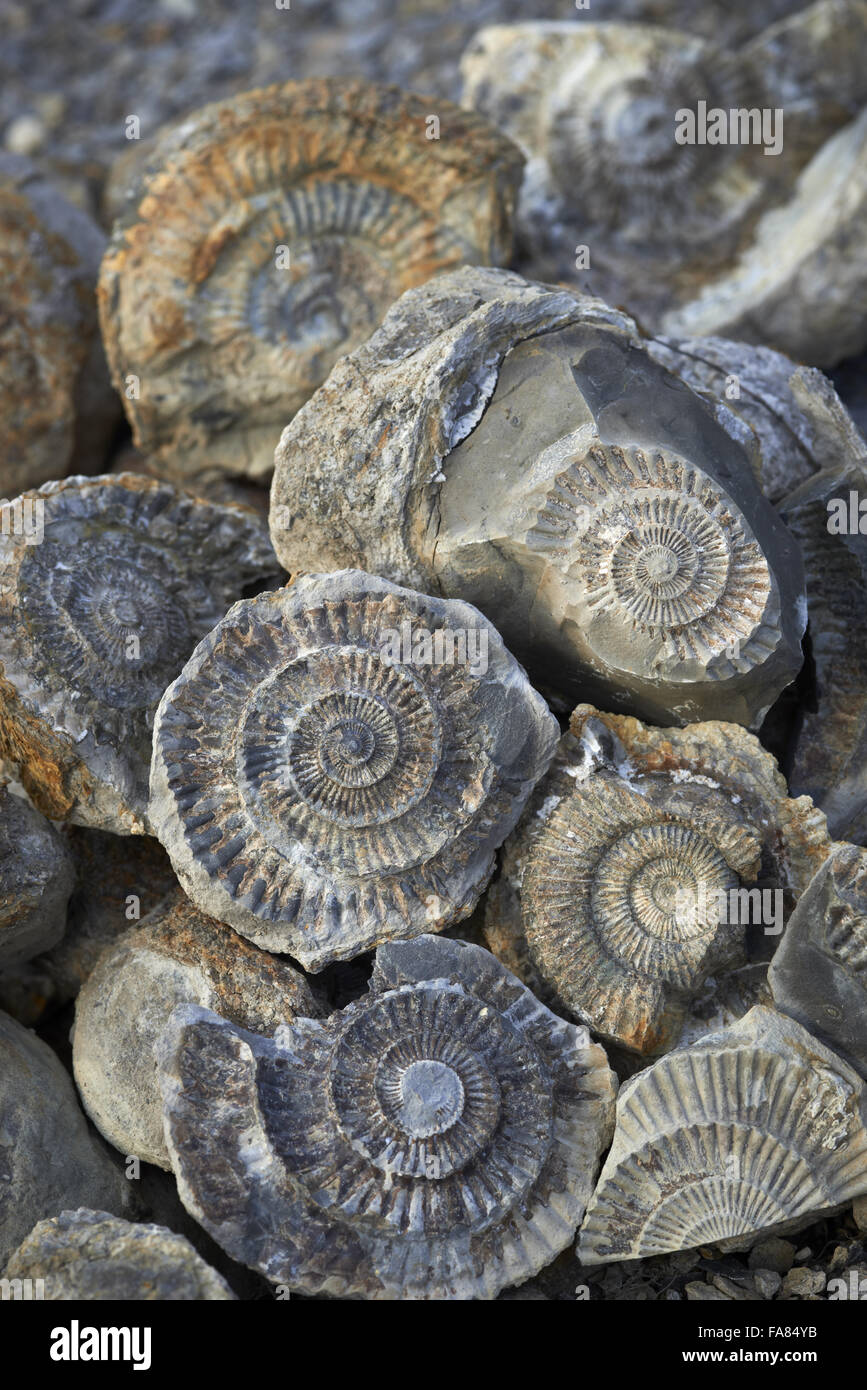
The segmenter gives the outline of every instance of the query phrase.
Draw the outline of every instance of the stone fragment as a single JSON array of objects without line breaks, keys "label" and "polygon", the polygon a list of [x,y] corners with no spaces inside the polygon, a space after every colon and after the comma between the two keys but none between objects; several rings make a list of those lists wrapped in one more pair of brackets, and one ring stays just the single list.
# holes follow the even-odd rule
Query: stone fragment
[{"label": "stone fragment", "polygon": [[0,533],[0,755],[18,767],[21,780],[34,803],[47,816],[122,834],[147,833],[146,808],[154,709],[197,642],[244,592],[275,579],[279,571],[262,522],[248,509],[210,504],[170,487],[128,474],[90,479],[76,477],[47,484],[22,498],[38,523],[39,543],[4,525]]},{"label": "stone fragment", "polygon": [[441,928],[469,916],[494,869],[495,851],[517,821],[527,797],[552,758],[558,732],[556,721],[492,626],[469,604],[424,596],[356,570],[308,576],[285,589],[237,604],[199,647],[161,702],[155,728],[150,817],[185,890],[200,908],[269,950],[289,953],[310,971],[358,954],[384,940]]},{"label": "stone fragment", "polygon": [[782,1286],[782,1278],[780,1274],[771,1270],[762,1268],[755,1270],[754,1279],[757,1290],[764,1299],[771,1300],[776,1296]]},{"label": "stone fragment", "polygon": [[224,925],[207,918],[179,894],[171,908],[156,911],[142,928],[126,935],[103,953],[77,998],[73,1040],[74,1075],[86,1110],[103,1135],[121,1152],[168,1169],[170,1163],[163,1136],[161,1101],[153,1049],[176,1005],[189,1003],[206,1007],[239,1026],[268,1034],[281,1022],[292,1022],[299,1013],[315,1015],[321,1011],[305,980],[291,966],[255,948]]},{"label": "stone fragment", "polygon": [[852,1212],[855,1223],[859,1231],[863,1233],[867,1233],[867,1194],[863,1197],[857,1198],[853,1204]]},{"label": "stone fragment", "polygon": [[733,1027],[666,1056],[625,1084],[618,1099],[614,1140],[580,1233],[579,1254],[583,1265],[638,1258],[711,1244],[726,1249],[750,1247],[760,1235],[796,1230],[837,1211],[867,1191],[867,1108],[862,1081],[854,1070],[791,1019],[758,1006]]},{"label": "stone fragment", "polygon": [[841,843],[834,845],[826,862],[820,867],[799,900],[769,970],[769,980],[776,1006],[796,1019],[844,1057],[867,1078],[867,850]]},{"label": "stone fragment", "polygon": [[115,228],[99,277],[101,321],[113,377],[119,389],[133,377],[137,390],[122,393],[138,447],[163,454],[181,476],[192,476],[204,461],[233,474],[268,477],[280,429],[316,388],[341,354],[363,342],[401,292],[456,264],[508,260],[511,243],[511,219],[523,162],[515,146],[482,118],[451,104],[356,80],[321,78],[251,91],[202,108],[161,134]]},{"label": "stone fragment", "polygon": [[38,1223],[10,1258],[3,1275],[11,1281],[24,1280],[41,1281],[40,1297],[47,1301],[227,1301],[236,1298],[224,1279],[206,1264],[185,1238],[155,1224],[133,1224],[103,1212],[81,1208]]},{"label": "stone fragment", "polygon": [[732,1024],[757,1002],[770,1002],[766,981],[767,964],[796,901],[831,848],[824,818],[807,798],[791,801],[775,761],[752,735],[735,725],[707,722],[681,729],[657,729],[626,716],[603,714],[588,704],[577,707],[549,770],[533,792],[520,822],[501,850],[501,872],[487,898],[485,940],[528,985],[609,1040],[640,1055],[651,1056],[702,1037],[718,1023]]},{"label": "stone fragment", "polygon": [[823,1292],[826,1285],[826,1276],[823,1271],[803,1268],[797,1268],[789,1271],[783,1280],[779,1296],[783,1299],[807,1299]]},{"label": "stone fragment", "polygon": [[505,1287],[526,1281],[569,1244],[586,1202],[601,1152],[609,1139],[615,1082],[602,1050],[587,1034],[552,1015],[482,947],[428,935],[379,947],[370,993],[324,1022],[300,1020],[267,1039],[241,1031],[200,1008],[179,1008],[159,1048],[167,1138],[182,1200],[198,1221],[234,1256],[294,1291],[371,1299],[492,1299]]},{"label": "stone fragment", "polygon": [[796,1251],[795,1244],[782,1238],[772,1236],[763,1239],[753,1246],[748,1256],[749,1269],[762,1269],[774,1272],[781,1276],[787,1273],[791,1269]]},{"label": "stone fragment", "polygon": [[88,1127],[79,1107],[71,1080],[52,1050],[40,1039],[6,1015],[0,1014],[0,1191],[0,1267],[37,1222],[79,1205],[109,1210],[121,1216],[130,1202],[129,1185]]},{"label": "stone fragment", "polygon": [[109,380],[98,328],[95,288],[105,237],[88,215],[65,200],[26,158],[0,154],[0,417],[4,426],[0,438],[0,493],[4,500],[69,471],[99,471],[121,414]]},{"label": "stone fragment", "polygon": [[58,941],[66,928],[67,908],[74,881],[74,871],[72,859],[61,835],[29,804],[0,785],[0,970],[29,960]]},{"label": "stone fragment", "polygon": [[354,564],[422,589],[466,598],[484,612],[539,683],[572,700],[615,701],[666,724],[719,716],[754,725],[801,666],[800,639],[806,620],[798,549],[757,487],[749,459],[706,402],[651,359],[631,321],[597,300],[522,280],[509,272],[471,268],[442,276],[400,298],[369,342],[344,358],[284,432],[277,452],[269,521],[275,550],[290,573]]}]

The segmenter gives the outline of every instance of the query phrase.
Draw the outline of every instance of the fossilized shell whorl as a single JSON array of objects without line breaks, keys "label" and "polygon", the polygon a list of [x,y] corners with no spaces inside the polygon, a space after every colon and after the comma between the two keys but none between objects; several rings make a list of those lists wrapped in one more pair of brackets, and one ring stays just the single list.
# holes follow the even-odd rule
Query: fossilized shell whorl
[{"label": "fossilized shell whorl", "polygon": [[197,643],[247,587],[275,580],[278,568],[262,522],[246,509],[212,504],[129,474],[49,483],[19,500],[23,525],[15,525],[13,504],[4,510],[0,544],[0,754],[18,766],[22,782],[36,805],[48,816],[125,834],[144,833],[153,713],[162,694]]},{"label": "fossilized shell whorl", "polygon": [[867,1191],[867,1136],[863,1115],[863,1085],[857,1074],[795,1022],[759,1006],[730,1029],[709,1036],[659,1061],[621,1088],[614,1140],[581,1231],[578,1251],[583,1265],[636,1258],[707,1245],[750,1245],[760,1233],[794,1231]]},{"label": "fossilized shell whorl", "polygon": [[26,159],[0,154],[0,416],[4,425],[0,439],[0,494],[6,499],[70,470],[93,471],[101,466],[121,412],[111,387],[99,337],[95,288],[105,237],[85,213],[67,202]]},{"label": "fossilized shell whorl", "polygon": [[152,1049],[174,1008],[183,1002],[204,1006],[243,1028],[270,1033],[280,1022],[290,1022],[300,1013],[317,1016],[322,1010],[300,973],[237,936],[231,929],[199,912],[178,890],[174,899],[157,909],[139,930],[129,932],[104,951],[77,997],[73,1043],[74,1073],[84,1107],[103,1135],[120,1151],[165,1168],[170,1166],[163,1136],[161,1104]]},{"label": "fossilized shell whorl", "polygon": [[859,508],[867,499],[867,453],[863,442],[841,434],[837,464],[807,481],[780,504],[788,525],[800,543],[804,559],[815,682],[815,698],[802,709],[789,778],[794,791],[808,794],[826,812],[832,836],[867,845],[867,645],[864,640],[864,614],[867,603],[867,520]]},{"label": "fossilized shell whorl", "polygon": [[55,944],[63,934],[66,924],[67,906],[74,883],[74,870],[71,856],[60,834],[29,804],[0,786],[0,969],[27,960]]},{"label": "fossilized shell whorl", "polygon": [[[738,42],[754,36],[764,28],[804,8],[810,0],[765,0],[749,6],[733,6],[729,0],[606,0],[605,16],[621,22],[665,25],[717,40],[721,37]],[[592,8],[582,13],[592,16]],[[582,14],[580,10],[577,17],[580,21]]]},{"label": "fossilized shell whorl", "polygon": [[601,1152],[609,1140],[615,1084],[603,1051],[586,1033],[551,1014],[482,947],[428,935],[379,948],[370,993],[323,1023],[302,1021],[278,1031],[273,1041],[238,1031],[201,1009],[178,1009],[158,1050],[162,1075],[167,1138],[183,1204],[231,1255],[295,1290],[371,1299],[491,1299],[504,1287],[530,1277],[568,1244],[586,1203]]},{"label": "fossilized shell whorl", "polygon": [[[821,0],[734,49],[671,29],[613,24],[531,23],[483,29],[463,57],[464,101],[489,116],[521,146],[529,158],[518,213],[519,267],[542,280],[572,279],[577,266],[584,286],[616,303],[628,303],[647,326],[683,335],[716,334],[770,344],[814,364],[832,363],[863,345],[867,329],[863,305],[864,262],[856,229],[862,219],[863,139],[829,139],[863,110],[867,85],[857,53],[867,39],[867,4]],[[703,128],[704,113],[723,120],[722,134]],[[683,113],[692,113],[698,128],[684,140]]]},{"label": "fossilized shell whorl", "polygon": [[277,452],[269,522],[276,551],[290,572],[354,564],[420,588],[466,598],[482,610],[540,683],[573,699],[628,703],[645,716],[667,723],[717,716],[753,724],[801,666],[799,639],[806,621],[798,549],[758,489],[747,455],[705,402],[650,359],[632,322],[595,300],[527,282],[509,272],[470,268],[440,277],[398,301],[367,345],[345,358],[285,431]]},{"label": "fossilized shell whorl", "polygon": [[160,1225],[128,1222],[103,1212],[79,1207],[38,1223],[10,1258],[3,1275],[8,1279],[40,1281],[40,1297],[48,1301],[231,1301],[236,1297],[224,1279],[197,1254],[187,1239]]},{"label": "fossilized shell whorl", "polygon": [[367,337],[400,292],[455,264],[507,260],[511,242],[511,217],[523,162],[518,150],[486,121],[451,104],[353,80],[317,79],[254,91],[204,108],[165,133],[151,156],[149,171],[116,228],[100,277],[101,318],[111,367],[140,447],[170,450],[176,466],[194,472],[203,460],[237,474],[269,476],[280,430],[326,376],[337,357]]},{"label": "fossilized shell whorl", "polygon": [[767,996],[763,982],[768,960],[793,905],[831,848],[825,820],[807,798],[791,801],[775,762],[752,735],[732,724],[698,723],[681,730],[651,728],[631,718],[602,714],[589,706],[579,706],[546,776],[539,782],[516,829],[501,849],[501,873],[486,898],[485,941],[535,991],[629,1051],[650,1056],[709,1029],[701,1025],[717,1016],[730,1021]]},{"label": "fossilized shell whorl", "polygon": [[[185,889],[200,907],[267,949],[288,952],[310,970],[359,953],[383,940],[441,927],[469,915],[493,869],[495,851],[515,822],[534,783],[546,768],[558,738],[556,722],[486,619],[467,604],[426,597],[353,571],[298,580],[292,587],[238,604],[199,647],[160,705],[155,728],[150,817]],[[411,644],[426,634],[443,644],[441,654]]]},{"label": "fossilized shell whorl", "polygon": [[711,972],[742,963],[745,958],[745,929],[720,919],[717,896],[755,879],[760,863],[760,841],[719,798],[707,797],[697,817],[694,808],[681,806],[678,790],[650,798],[634,792],[620,778],[596,776],[555,809],[526,862],[522,887],[523,920],[530,952],[538,968],[568,1008],[601,1035],[643,1053],[662,1052],[677,1034],[685,1001]]},{"label": "fossilized shell whorl", "polygon": [[796,1019],[851,1062],[863,1076],[867,1076],[867,850],[839,842],[800,898],[769,969],[769,979],[776,1006]]}]

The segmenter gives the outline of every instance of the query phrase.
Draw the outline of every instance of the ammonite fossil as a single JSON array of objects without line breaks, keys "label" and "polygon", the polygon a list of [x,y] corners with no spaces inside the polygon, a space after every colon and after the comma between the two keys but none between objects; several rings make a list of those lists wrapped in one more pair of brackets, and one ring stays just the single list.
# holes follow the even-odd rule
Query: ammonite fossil
[{"label": "ammonite fossil", "polygon": [[87,1125],[68,1074],[50,1047],[32,1032],[0,1012],[0,1113],[3,1119],[0,1141],[4,1177],[0,1185],[0,1267],[37,1222],[66,1208],[89,1206],[123,1216],[132,1203],[131,1186]]},{"label": "ammonite fossil", "polygon": [[439,928],[470,914],[493,869],[495,850],[515,823],[535,781],[547,767],[558,737],[556,722],[490,624],[469,604],[426,597],[363,573],[352,571],[300,579],[289,588],[239,603],[201,644],[161,702],[155,725],[150,818],[188,895],[203,909],[269,950],[287,952],[313,971],[388,939]]},{"label": "ammonite fossil", "polygon": [[862,1076],[867,1076],[867,850],[843,842],[836,845],[799,900],[769,970],[769,979],[776,1006],[797,1020],[852,1063]]},{"label": "ammonite fossil", "polygon": [[193,473],[203,460],[237,474],[269,476],[280,430],[328,373],[336,358],[368,337],[398,294],[441,270],[466,262],[496,262],[509,258],[513,207],[523,162],[516,148],[483,119],[451,104],[353,80],[318,79],[256,90],[204,108],[165,133],[151,154],[147,173],[116,227],[100,278],[101,317],[111,368],[141,448],[166,451],[177,471]]},{"label": "ammonite fossil", "polygon": [[65,930],[68,903],[74,882],[74,870],[71,856],[60,834],[29,804],[0,786],[0,969],[25,961],[57,943]]},{"label": "ammonite fossil", "polygon": [[157,1049],[161,1067],[167,1140],[182,1202],[232,1256],[292,1290],[371,1299],[491,1299],[505,1286],[528,1279],[568,1244],[584,1210],[601,1152],[609,1141],[615,1082],[601,1047],[547,1010],[487,952],[468,943],[427,936],[379,947],[370,993],[323,1023],[302,1020],[267,1039],[244,1033],[200,1008],[179,1008]]},{"label": "ammonite fossil", "polygon": [[30,1281],[44,1301],[228,1301],[236,1298],[226,1281],[201,1258],[185,1238],[159,1225],[128,1222],[101,1211],[81,1208],[38,1222],[9,1260],[3,1276],[11,1282],[14,1297],[15,1281]]},{"label": "ammonite fossil", "polygon": [[[621,1047],[644,1056],[666,1051],[719,1011],[725,1018],[767,995],[761,979],[795,901],[831,848],[824,819],[807,798],[791,801],[775,762],[752,735],[734,725],[699,723],[682,730],[650,728],[631,718],[601,714],[590,706],[579,706],[549,771],[534,790],[521,821],[503,847],[499,877],[486,903],[486,942],[537,992]],[[754,979],[745,976],[749,960],[758,966]]]},{"label": "ammonite fossil", "polygon": [[178,891],[169,905],[154,912],[140,929],[129,933],[104,951],[79,993],[76,1004],[73,1056],[75,1077],[85,1109],[104,1136],[122,1152],[166,1168],[170,1167],[163,1137],[161,1104],[152,1049],[174,1008],[182,1002],[204,1006],[244,1028],[269,1034],[280,1022],[291,1022],[298,1013],[316,1016],[322,1011],[302,976],[289,965],[257,949],[227,927],[203,915]]},{"label": "ammonite fossil", "polygon": [[518,213],[519,267],[546,281],[579,277],[583,286],[615,303],[628,303],[648,327],[683,335],[715,334],[772,345],[817,365],[835,362],[867,341],[867,319],[863,312],[864,261],[855,234],[863,206],[863,138],[838,131],[862,112],[867,88],[857,53],[867,39],[867,6],[829,1],[805,8],[738,47],[721,46],[718,30],[710,41],[673,29],[604,23],[528,23],[481,30],[463,57],[464,103],[485,113],[520,144],[528,160]]},{"label": "ammonite fossil", "polygon": [[467,598],[483,611],[541,684],[567,697],[621,702],[662,723],[684,722],[704,716],[755,724],[802,664],[799,642],[806,618],[798,550],[757,486],[748,456],[708,403],[651,360],[632,321],[596,300],[528,282],[505,271],[466,268],[404,295],[366,345],[344,358],[284,433],[276,457],[270,523],[275,550],[290,572],[352,563],[421,588]]},{"label": "ammonite fossil", "polygon": [[46,815],[121,833],[144,833],[153,714],[160,697],[198,641],[245,591],[274,581],[279,571],[264,528],[254,513],[241,508],[211,504],[132,474],[50,483],[16,501],[28,523],[23,529],[5,525],[0,532],[0,754],[14,763],[32,800]]},{"label": "ammonite fossil", "polygon": [[99,471],[121,413],[111,386],[99,336],[95,291],[98,268],[106,239],[90,218],[53,189],[27,159],[0,154],[0,417],[4,423],[0,444],[0,494],[5,500],[68,471]]},{"label": "ammonite fossil", "polygon": [[762,1234],[792,1230],[839,1209],[867,1189],[867,1136],[863,1115],[863,1085],[857,1073],[792,1020],[758,1006],[735,1025],[665,1057],[624,1085],[618,1100],[614,1140],[580,1233],[579,1256],[585,1266],[704,1246],[745,1247]]}]

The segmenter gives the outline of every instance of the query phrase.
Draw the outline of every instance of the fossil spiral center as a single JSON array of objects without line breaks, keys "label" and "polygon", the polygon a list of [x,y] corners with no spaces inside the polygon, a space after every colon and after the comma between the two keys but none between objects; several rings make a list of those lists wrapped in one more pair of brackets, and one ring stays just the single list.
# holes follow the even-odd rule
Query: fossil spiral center
[{"label": "fossil spiral center", "polygon": [[397,1088],[399,1098],[394,1117],[412,1138],[426,1138],[446,1131],[459,1119],[464,1107],[464,1088],[458,1072],[445,1063],[434,1059],[423,1059],[410,1064],[400,1077]]}]

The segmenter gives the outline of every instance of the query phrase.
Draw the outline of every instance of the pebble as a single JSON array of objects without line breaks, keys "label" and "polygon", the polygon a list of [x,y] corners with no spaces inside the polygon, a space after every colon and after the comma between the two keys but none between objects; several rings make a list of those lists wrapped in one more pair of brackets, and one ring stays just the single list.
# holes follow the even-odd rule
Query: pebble
[{"label": "pebble", "polygon": [[795,1258],[795,1246],[789,1241],[776,1237],[770,1237],[756,1244],[750,1252],[748,1259],[748,1265],[751,1270],[759,1269],[772,1271],[784,1275],[790,1270]]}]

